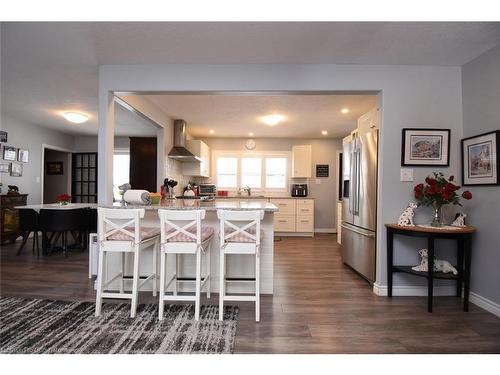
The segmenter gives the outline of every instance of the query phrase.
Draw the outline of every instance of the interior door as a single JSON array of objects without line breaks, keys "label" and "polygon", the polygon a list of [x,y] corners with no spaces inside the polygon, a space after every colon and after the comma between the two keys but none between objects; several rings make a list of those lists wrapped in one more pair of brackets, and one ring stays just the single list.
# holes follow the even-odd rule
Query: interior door
[{"label": "interior door", "polygon": [[72,158],[72,202],[79,203],[97,203],[97,153],[73,153]]},{"label": "interior door", "polygon": [[132,189],[143,189],[152,192],[156,191],[160,188],[156,186],[157,182],[157,139],[152,137],[130,137],[130,182]]}]

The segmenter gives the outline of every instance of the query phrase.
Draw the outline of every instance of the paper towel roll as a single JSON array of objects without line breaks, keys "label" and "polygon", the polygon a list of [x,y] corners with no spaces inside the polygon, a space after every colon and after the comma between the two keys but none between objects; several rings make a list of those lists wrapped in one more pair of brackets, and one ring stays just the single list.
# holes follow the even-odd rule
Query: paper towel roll
[{"label": "paper towel roll", "polygon": [[131,190],[127,190],[124,194],[124,201],[128,203],[128,204],[147,205],[151,204],[151,199],[148,191],[144,190],[139,190],[129,189]]}]

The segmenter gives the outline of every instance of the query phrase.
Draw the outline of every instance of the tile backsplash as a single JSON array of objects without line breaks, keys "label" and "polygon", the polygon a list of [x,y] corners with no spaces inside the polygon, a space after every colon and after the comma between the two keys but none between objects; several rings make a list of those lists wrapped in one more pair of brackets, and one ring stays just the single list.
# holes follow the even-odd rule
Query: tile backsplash
[{"label": "tile backsplash", "polygon": [[175,195],[182,195],[185,187],[189,181],[194,182],[198,184],[206,182],[207,178],[187,176],[184,176],[182,170],[182,162],[167,157],[165,164],[165,176],[162,178],[166,178],[175,180],[179,183],[174,189]]}]

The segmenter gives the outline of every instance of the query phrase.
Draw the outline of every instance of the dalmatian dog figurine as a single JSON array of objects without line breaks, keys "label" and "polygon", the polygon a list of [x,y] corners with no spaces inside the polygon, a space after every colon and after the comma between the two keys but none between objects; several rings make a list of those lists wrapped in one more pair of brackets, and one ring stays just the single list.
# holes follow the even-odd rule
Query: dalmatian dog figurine
[{"label": "dalmatian dog figurine", "polygon": [[401,226],[413,226],[415,225],[413,221],[414,213],[415,209],[417,208],[417,204],[413,202],[409,202],[408,206],[403,212],[400,216],[398,220],[398,225]]},{"label": "dalmatian dog figurine", "polygon": [[[459,274],[458,273],[455,267],[451,265],[451,263],[445,260],[441,260],[434,258],[434,271],[439,272],[447,273],[451,272],[455,275]],[[412,267],[412,270],[422,272],[428,272],[428,250],[426,249],[419,250],[419,254],[421,257],[421,263],[417,266]]]},{"label": "dalmatian dog figurine", "polygon": [[461,227],[465,227],[465,218],[468,216],[464,213],[462,212],[460,213],[459,213],[451,225],[454,226]]}]

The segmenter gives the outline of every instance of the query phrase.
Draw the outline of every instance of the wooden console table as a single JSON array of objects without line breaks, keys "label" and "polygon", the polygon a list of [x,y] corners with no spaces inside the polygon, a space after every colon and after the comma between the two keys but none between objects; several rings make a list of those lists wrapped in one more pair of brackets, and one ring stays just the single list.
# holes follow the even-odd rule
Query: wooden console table
[{"label": "wooden console table", "polygon": [[[461,228],[446,229],[432,228],[420,226],[400,226],[396,224],[386,224],[387,236],[387,272],[388,296],[392,297],[393,272],[402,272],[426,278],[428,285],[428,312],[432,312],[433,292],[433,283],[434,279],[447,279],[456,280],[456,296],[461,298],[462,290],[462,284],[464,291],[464,311],[468,311],[470,282],[471,258],[471,241],[472,235],[475,231],[475,228],[469,226]],[[393,255],[394,251],[393,242],[395,234],[406,236],[427,238],[428,258],[428,272],[421,272],[412,270],[412,266],[398,265],[393,265]],[[434,263],[435,249],[434,244],[436,239],[451,239],[457,241],[457,267],[458,275],[434,271]]]},{"label": "wooden console table", "polygon": [[19,226],[19,218],[18,211],[13,207],[26,205],[28,194],[2,194],[0,197],[0,231],[1,245],[8,241],[13,242],[19,237],[24,235]]}]

